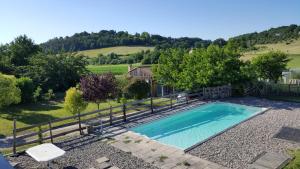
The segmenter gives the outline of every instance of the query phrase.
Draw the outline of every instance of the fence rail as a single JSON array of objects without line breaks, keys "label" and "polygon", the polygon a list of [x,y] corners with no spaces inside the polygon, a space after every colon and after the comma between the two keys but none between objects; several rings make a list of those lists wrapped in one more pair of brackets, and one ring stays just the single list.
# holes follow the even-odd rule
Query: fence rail
[{"label": "fence rail", "polygon": [[[105,127],[122,123],[126,122],[130,118],[134,118],[145,113],[154,113],[158,112],[162,110],[173,108],[177,106],[190,103],[198,100],[216,98],[222,98],[231,96],[231,86],[220,86],[222,87],[207,88],[203,88],[200,92],[189,94],[187,94],[181,98],[177,99],[178,93],[162,97],[153,97],[141,100],[130,102],[122,105],[116,106],[111,106],[107,108],[85,113],[80,113],[76,115],[49,121],[24,127],[22,128],[17,128],[17,122],[14,118],[13,125],[13,137],[12,150],[13,154],[17,154],[17,148],[23,146],[36,143],[40,144],[46,141],[54,142],[54,138],[65,136],[67,134],[78,132],[82,135],[84,130],[88,130],[99,127]],[[99,120],[102,120],[100,125]]]}]

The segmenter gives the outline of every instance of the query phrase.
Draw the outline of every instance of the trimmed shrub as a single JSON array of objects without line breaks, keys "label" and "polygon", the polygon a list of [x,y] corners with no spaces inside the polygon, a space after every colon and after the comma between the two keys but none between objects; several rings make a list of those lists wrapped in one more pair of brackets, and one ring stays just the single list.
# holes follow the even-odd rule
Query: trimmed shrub
[{"label": "trimmed shrub", "polygon": [[17,86],[16,78],[13,76],[5,75],[0,73],[0,108],[5,107],[3,106],[8,106],[12,104],[16,104],[20,103],[21,99],[21,91]]},{"label": "trimmed shrub", "polygon": [[150,92],[150,83],[149,85],[146,81],[137,79],[132,79],[129,84],[125,87],[124,92],[128,94],[129,96],[134,98],[135,99],[139,99],[146,98]]},{"label": "trimmed shrub", "polygon": [[31,79],[27,77],[22,77],[18,79],[17,80],[17,86],[21,91],[21,103],[30,103],[34,101],[33,96],[35,90],[35,86],[32,80],[33,79]]}]

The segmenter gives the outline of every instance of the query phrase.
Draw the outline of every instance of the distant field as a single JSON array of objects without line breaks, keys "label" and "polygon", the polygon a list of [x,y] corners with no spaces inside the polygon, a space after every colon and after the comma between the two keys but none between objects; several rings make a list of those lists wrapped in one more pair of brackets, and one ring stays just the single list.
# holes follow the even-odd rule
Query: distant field
[{"label": "distant field", "polygon": [[260,54],[265,53],[272,50],[276,51],[278,50],[287,53],[292,60],[288,63],[288,66],[291,68],[300,68],[300,39],[296,40],[289,44],[284,43],[270,44],[261,45],[257,45],[258,48],[259,46],[259,50],[252,51],[244,53],[242,57],[243,60],[249,60],[254,57]]},{"label": "distant field", "polygon": [[[127,73],[128,69],[128,64],[119,64],[117,65],[89,65],[87,66],[88,70],[89,70],[94,73],[97,74],[103,73],[110,72],[116,75],[120,75],[126,73]],[[133,66],[136,66],[140,64],[138,64],[133,64]]]},{"label": "distant field", "polygon": [[120,46],[116,47],[112,47],[96,49],[80,51],[77,53],[82,54],[91,57],[95,57],[99,54],[102,53],[100,54],[106,55],[110,53],[115,53],[119,55],[126,55],[141,52],[143,50],[153,50],[154,48],[155,47],[138,46]]}]

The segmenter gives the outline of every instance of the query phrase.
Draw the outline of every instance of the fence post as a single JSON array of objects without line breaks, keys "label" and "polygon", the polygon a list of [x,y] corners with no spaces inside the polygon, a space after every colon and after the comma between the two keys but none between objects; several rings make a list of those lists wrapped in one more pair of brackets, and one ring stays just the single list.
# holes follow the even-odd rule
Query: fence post
[{"label": "fence post", "polygon": [[172,110],[173,105],[172,104],[172,96],[171,94],[170,101],[170,107]]},{"label": "fence post", "polygon": [[185,96],[186,100],[186,104],[188,104],[188,95]]},{"label": "fence post", "polygon": [[51,120],[48,122],[50,135],[51,143],[53,143],[53,139],[52,128]]},{"label": "fence post", "polygon": [[38,140],[39,138],[39,144],[42,144],[43,142],[42,128],[40,124],[38,127],[39,132],[38,130],[38,138],[39,136]]},{"label": "fence post", "polygon": [[81,116],[79,112],[78,114],[78,119],[79,129],[80,135],[83,135],[81,123]]},{"label": "fence post", "polygon": [[126,119],[126,106],[127,105],[123,104],[123,120],[125,123]]},{"label": "fence post", "polygon": [[16,120],[14,117],[13,126],[13,154],[16,155]]},{"label": "fence post", "polygon": [[112,119],[112,106],[110,106],[110,111],[109,116],[110,120],[109,118],[110,122],[110,126],[111,125],[113,124]]},{"label": "fence post", "polygon": [[153,98],[151,96],[150,100],[151,106],[151,113],[155,112],[153,110]]}]

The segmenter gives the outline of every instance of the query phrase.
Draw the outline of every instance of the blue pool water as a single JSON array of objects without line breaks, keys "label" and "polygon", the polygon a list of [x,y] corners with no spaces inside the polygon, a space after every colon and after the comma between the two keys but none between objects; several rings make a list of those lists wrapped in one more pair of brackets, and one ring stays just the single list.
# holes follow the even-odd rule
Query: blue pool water
[{"label": "blue pool water", "polygon": [[199,106],[168,117],[135,127],[130,130],[140,134],[148,137],[159,142],[179,148],[184,150],[215,135],[220,132],[241,122],[259,113],[265,109],[263,108],[255,107],[236,104],[220,102],[216,102]]}]

